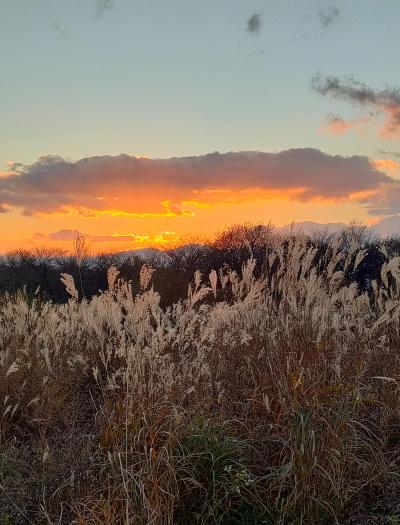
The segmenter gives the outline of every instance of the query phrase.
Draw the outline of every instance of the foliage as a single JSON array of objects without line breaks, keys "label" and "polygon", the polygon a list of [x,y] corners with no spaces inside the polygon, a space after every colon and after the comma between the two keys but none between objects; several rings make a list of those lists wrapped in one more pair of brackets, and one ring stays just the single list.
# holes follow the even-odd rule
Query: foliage
[{"label": "foliage", "polygon": [[0,297],[0,520],[6,523],[147,524],[309,524],[366,523],[379,512],[389,524],[398,514],[400,439],[399,409],[400,283],[400,258],[385,247],[377,247],[382,261],[379,274],[365,291],[356,282],[357,271],[368,256],[365,246],[354,240],[345,246],[340,238],[334,239],[321,251],[304,236],[290,236],[283,242],[271,242],[262,266],[252,257],[238,270],[224,264],[207,273],[195,272],[185,297],[166,307],[153,285],[158,273],[147,265],[138,270],[136,282],[125,280],[122,272],[112,265],[107,271],[107,288],[89,299],[82,298],[81,284],[65,271],[62,277],[71,298],[60,305],[22,292]]}]

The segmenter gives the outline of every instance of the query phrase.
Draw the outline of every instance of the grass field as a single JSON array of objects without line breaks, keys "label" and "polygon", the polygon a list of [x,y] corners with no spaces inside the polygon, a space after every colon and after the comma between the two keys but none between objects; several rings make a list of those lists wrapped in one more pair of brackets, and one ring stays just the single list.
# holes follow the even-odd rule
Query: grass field
[{"label": "grass field", "polygon": [[268,249],[262,274],[255,278],[255,261],[250,259],[238,274],[225,267],[204,275],[197,272],[185,298],[167,309],[160,306],[160,296],[152,289],[153,270],[144,264],[140,272],[140,292],[133,294],[131,283],[120,280],[115,266],[108,270],[108,291],[83,301],[70,275],[61,276],[71,298],[65,305],[26,297],[23,292],[0,298],[0,524],[183,524],[400,524],[400,414],[399,391],[400,369],[400,258],[386,255],[380,277],[363,293],[351,277],[366,253],[356,243],[345,249],[334,241],[322,255],[301,236]]}]

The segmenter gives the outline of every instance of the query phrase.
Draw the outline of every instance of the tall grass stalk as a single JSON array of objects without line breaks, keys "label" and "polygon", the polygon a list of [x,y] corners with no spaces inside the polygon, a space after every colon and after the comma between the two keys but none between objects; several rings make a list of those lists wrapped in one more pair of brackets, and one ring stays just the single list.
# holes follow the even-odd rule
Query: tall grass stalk
[{"label": "tall grass stalk", "polygon": [[364,248],[354,242],[346,248],[334,241],[321,256],[301,235],[270,247],[261,277],[255,277],[256,263],[251,258],[238,274],[226,266],[203,276],[196,271],[186,297],[165,309],[151,284],[153,269],[143,266],[138,287],[122,280],[114,266],[108,270],[108,289],[89,300],[79,297],[71,275],[61,276],[71,299],[64,305],[28,299],[24,292],[0,298],[0,483],[5,497],[0,498],[0,523],[74,523],[82,525],[107,524],[306,524],[365,523],[379,512],[383,519],[397,519],[400,443],[399,383],[400,379],[400,258],[386,255],[381,274],[368,293],[360,291],[352,276],[365,255]]}]

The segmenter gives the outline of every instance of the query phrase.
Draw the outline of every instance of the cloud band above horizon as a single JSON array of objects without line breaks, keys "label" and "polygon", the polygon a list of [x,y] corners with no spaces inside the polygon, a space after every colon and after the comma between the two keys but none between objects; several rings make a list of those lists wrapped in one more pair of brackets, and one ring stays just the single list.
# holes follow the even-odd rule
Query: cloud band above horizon
[{"label": "cloud band above horizon", "polygon": [[387,214],[400,212],[400,181],[379,170],[374,162],[363,156],[333,156],[311,148],[283,150],[277,153],[247,152],[214,153],[198,156],[163,159],[147,159],[127,155],[91,157],[72,162],[57,156],[47,156],[28,166],[14,164],[9,172],[0,174],[0,212],[17,210],[26,215],[41,215],[76,212],[87,217],[106,215],[141,217],[163,217],[192,215],[197,207],[248,202],[278,197],[301,202],[326,201],[354,201],[365,206],[370,214]]}]

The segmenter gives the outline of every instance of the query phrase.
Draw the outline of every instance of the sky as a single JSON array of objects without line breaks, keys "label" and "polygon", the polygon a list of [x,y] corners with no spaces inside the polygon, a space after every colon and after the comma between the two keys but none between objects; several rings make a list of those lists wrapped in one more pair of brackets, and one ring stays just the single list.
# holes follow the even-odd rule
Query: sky
[{"label": "sky", "polygon": [[389,0],[167,0],[0,0],[0,252],[46,244],[69,249],[77,231],[84,233],[94,252],[153,246],[165,246],[209,236],[228,225],[240,222],[271,222],[278,226],[297,221],[373,223],[400,214],[400,70],[397,66],[400,44],[400,1]]}]

